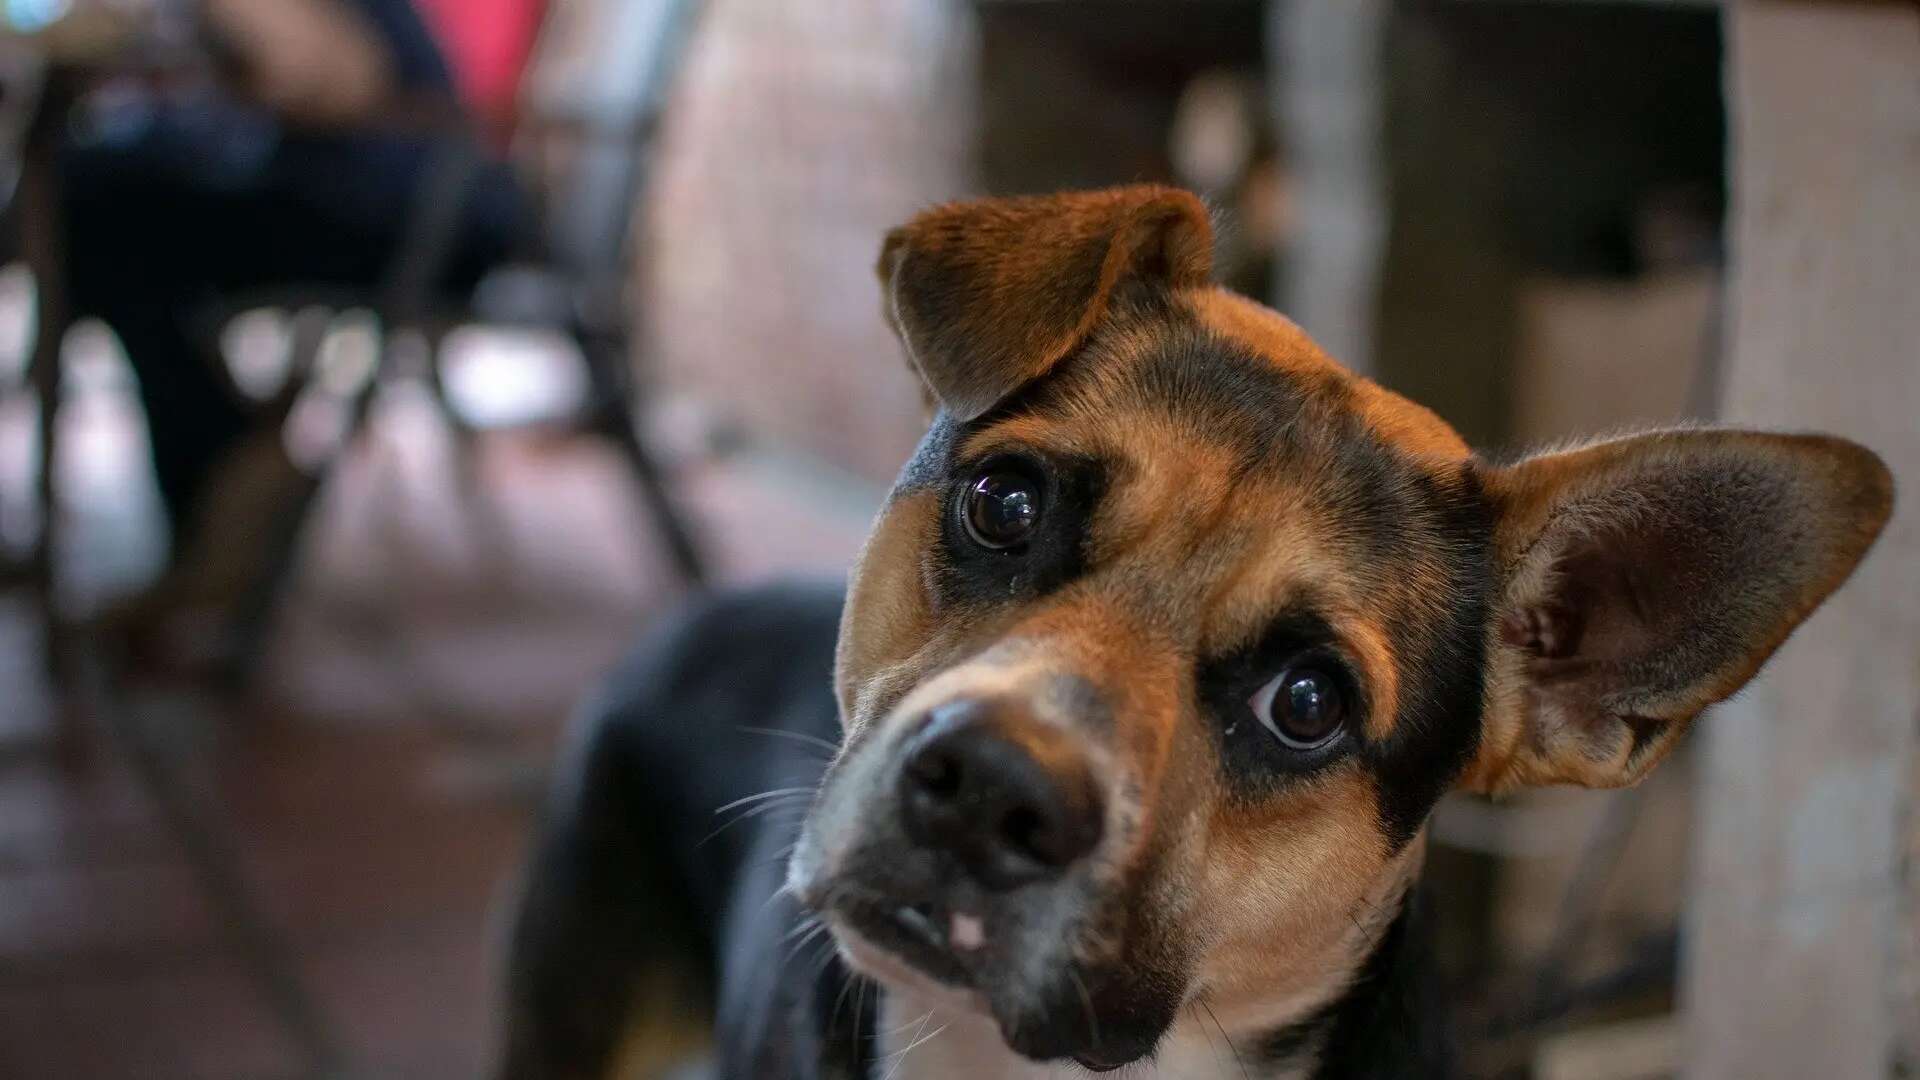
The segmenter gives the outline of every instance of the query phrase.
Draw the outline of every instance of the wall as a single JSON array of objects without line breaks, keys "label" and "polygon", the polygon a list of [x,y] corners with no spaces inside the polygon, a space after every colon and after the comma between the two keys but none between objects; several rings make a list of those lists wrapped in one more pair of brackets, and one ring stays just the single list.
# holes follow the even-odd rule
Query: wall
[{"label": "wall", "polygon": [[724,0],[711,4],[696,34],[664,135],[662,161],[645,227],[643,281],[652,364],[665,381],[716,403],[752,436],[799,448],[867,478],[889,480],[924,428],[920,392],[881,317],[873,267],[883,232],[925,204],[960,195],[970,187],[973,34],[964,6],[933,0],[845,0],[829,5],[791,5],[772,0]]}]

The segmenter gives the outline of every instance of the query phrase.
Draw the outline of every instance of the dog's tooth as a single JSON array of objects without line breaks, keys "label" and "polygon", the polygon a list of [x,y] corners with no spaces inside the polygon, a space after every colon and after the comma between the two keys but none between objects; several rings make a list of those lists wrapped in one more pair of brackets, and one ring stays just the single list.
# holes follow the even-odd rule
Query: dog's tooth
[{"label": "dog's tooth", "polygon": [[949,940],[954,948],[964,950],[972,950],[980,948],[985,942],[984,927],[981,919],[973,915],[957,912],[952,915],[949,936]]}]

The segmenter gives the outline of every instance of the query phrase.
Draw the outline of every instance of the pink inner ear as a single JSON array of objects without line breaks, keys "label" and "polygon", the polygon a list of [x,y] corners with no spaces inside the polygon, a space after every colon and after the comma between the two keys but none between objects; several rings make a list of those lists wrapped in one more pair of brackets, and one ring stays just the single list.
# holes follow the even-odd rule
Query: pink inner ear
[{"label": "pink inner ear", "polygon": [[1548,594],[1504,618],[1501,639],[1547,660],[1581,659],[1606,663],[1633,664],[1655,659],[1664,647],[1679,645],[1713,601],[1724,559],[1716,559],[1715,548],[1723,541],[1678,516],[1653,526],[1596,528],[1567,542],[1554,567]]},{"label": "pink inner ear", "polygon": [[1539,658],[1556,659],[1572,656],[1578,648],[1582,625],[1577,615],[1569,609],[1555,604],[1544,603],[1507,614],[1501,624],[1501,638],[1504,643],[1527,651]]}]

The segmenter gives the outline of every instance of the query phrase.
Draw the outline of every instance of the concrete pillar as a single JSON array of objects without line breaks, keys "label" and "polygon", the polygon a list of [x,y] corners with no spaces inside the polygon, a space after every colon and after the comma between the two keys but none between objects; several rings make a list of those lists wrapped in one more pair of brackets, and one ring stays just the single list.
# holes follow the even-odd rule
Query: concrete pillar
[{"label": "concrete pillar", "polygon": [[1755,686],[1705,721],[1693,886],[1683,965],[1687,1077],[1847,1080],[1916,1074],[1920,1011],[1916,996],[1915,779],[1920,770],[1920,113],[1920,6],[1753,0],[1727,6],[1732,262],[1724,416],[1729,423],[1835,431],[1870,445],[1887,459],[1901,489],[1893,523],[1857,574],[1780,652]]}]

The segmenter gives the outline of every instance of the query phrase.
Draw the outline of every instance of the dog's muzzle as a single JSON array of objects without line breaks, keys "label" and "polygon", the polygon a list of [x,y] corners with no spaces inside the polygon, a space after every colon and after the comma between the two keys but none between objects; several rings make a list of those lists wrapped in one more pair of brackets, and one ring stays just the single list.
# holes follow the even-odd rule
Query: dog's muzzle
[{"label": "dog's muzzle", "polygon": [[1127,973],[1083,955],[1088,935],[1107,911],[1112,887],[1095,871],[1111,808],[1110,780],[1089,735],[1067,717],[1045,714],[1022,695],[958,697],[903,722],[890,739],[855,752],[829,780],[796,861],[796,884],[802,900],[824,913],[854,964],[889,982],[931,981],[993,1015],[1012,1049],[1037,1059],[1077,1058],[1093,1068],[1128,1061],[1151,1049],[1161,1025],[1110,1025],[1095,1019],[1101,987],[1131,980]]}]

